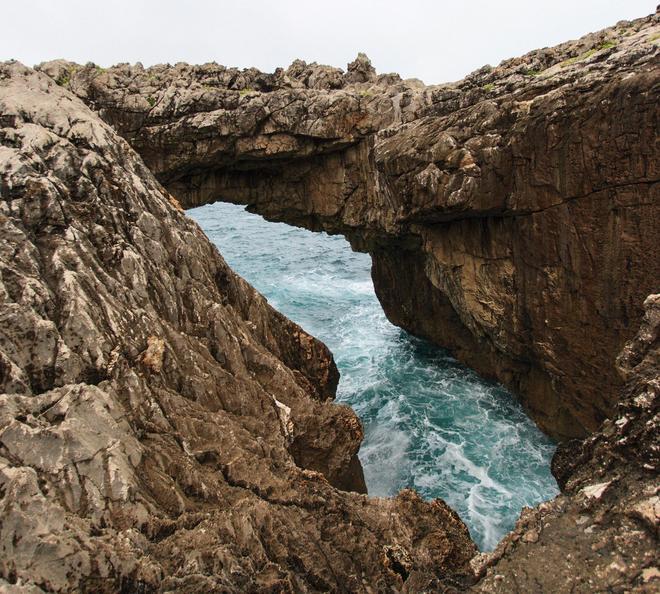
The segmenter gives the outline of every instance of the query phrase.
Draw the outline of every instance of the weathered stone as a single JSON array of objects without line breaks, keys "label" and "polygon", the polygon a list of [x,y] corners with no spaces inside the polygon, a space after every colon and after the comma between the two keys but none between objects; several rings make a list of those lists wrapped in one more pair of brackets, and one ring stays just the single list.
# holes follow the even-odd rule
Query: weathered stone
[{"label": "weathered stone", "polygon": [[[188,219],[127,143],[80,101],[51,78],[14,62],[0,65],[0,590],[25,592],[235,592],[418,591],[433,584],[471,580],[469,561],[476,549],[459,517],[442,502],[426,502],[410,491],[391,499],[374,499],[339,489],[366,491],[357,454],[362,437],[362,425],[350,408],[332,403],[339,375],[328,348],[270,307],[264,298],[231,270],[195,223]],[[381,560],[390,548],[407,562],[404,577]]]},{"label": "weathered stone", "polygon": [[600,430],[578,444],[570,444],[570,451],[578,454],[572,467],[562,466],[563,478],[562,495],[531,510],[524,510],[513,532],[506,536],[494,552],[474,565],[476,572],[483,577],[472,589],[477,592],[492,593],[552,592],[557,594],[603,592],[656,592],[657,584],[653,566],[657,564],[659,503],[656,466],[660,449],[660,348],[658,340],[660,328],[660,295],[652,295],[645,302],[645,314],[640,330],[619,356],[620,373],[626,379],[617,417],[627,419],[627,423],[612,423],[613,432],[606,423]]},{"label": "weathered stone", "polygon": [[55,61],[40,68],[68,86],[118,130],[142,156],[161,182],[187,207],[220,200],[242,203],[268,218],[347,235],[355,248],[372,253],[374,285],[386,313],[393,323],[448,348],[463,362],[511,387],[543,430],[560,439],[584,436],[612,414],[622,384],[611,363],[640,323],[642,302],[660,276],[658,218],[658,50],[659,18],[657,14],[506,61],[494,68],[482,68],[458,83],[429,87],[387,75],[378,77],[364,54],[349,66],[347,73],[300,61],[274,74],[233,70],[215,65],[141,68],[122,66],[103,71]]},{"label": "weathered stone", "polygon": [[[459,83],[432,87],[375,72],[363,55],[347,71],[300,62],[271,74],[218,66],[117,66],[107,70],[60,61],[40,66],[41,74],[16,63],[0,64],[0,587],[9,592],[329,592],[532,592],[655,591],[657,579],[660,353],[660,295],[647,296],[657,275],[657,14],[474,72]],[[478,555],[464,525],[442,501],[425,502],[411,490],[391,499],[373,499],[346,490],[365,491],[357,454],[363,428],[351,409],[332,403],[339,375],[327,348],[280,314],[231,270],[180,208],[218,199],[240,202],[271,218],[347,235],[355,247],[372,253],[375,288],[391,320],[452,349],[459,357],[516,389],[541,426],[557,436],[580,435],[611,415],[590,438],[563,442],[552,464],[563,494],[523,513],[517,525],[492,554]],[[171,193],[165,190],[117,131],[127,139]],[[113,130],[69,91],[96,110]]]}]

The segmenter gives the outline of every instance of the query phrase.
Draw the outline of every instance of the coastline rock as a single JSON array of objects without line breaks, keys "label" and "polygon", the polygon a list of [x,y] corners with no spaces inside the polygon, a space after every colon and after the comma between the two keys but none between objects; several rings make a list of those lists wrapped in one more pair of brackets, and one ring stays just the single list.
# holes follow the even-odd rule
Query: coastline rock
[{"label": "coastline rock", "polygon": [[625,382],[616,416],[603,424],[599,431],[583,441],[560,445],[553,464],[553,474],[561,470],[562,495],[533,509],[525,508],[514,530],[502,540],[493,553],[479,557],[474,563],[477,574],[483,577],[471,590],[486,593],[530,592],[577,593],[604,592],[657,592],[660,581],[658,570],[658,542],[660,522],[659,489],[657,479],[660,460],[660,294],[648,296],[644,303],[645,313],[639,333],[626,346],[618,359],[618,369]]},{"label": "coastline rock", "polygon": [[[657,271],[657,143],[657,14],[480,70],[456,84],[432,87],[373,72],[363,56],[347,72],[302,62],[272,75],[208,65],[82,67],[62,60],[42,65],[39,73],[14,62],[0,64],[0,589],[9,592],[456,592],[657,591],[660,346],[660,295],[644,296]],[[441,501],[425,502],[411,490],[387,500],[366,497],[364,483],[356,454],[363,431],[353,411],[332,402],[339,374],[326,347],[280,314],[231,270],[182,208],[222,198],[244,203],[271,218],[343,234],[373,257],[376,289],[391,320],[453,349],[460,357],[527,395],[526,405],[545,429],[564,438],[581,434],[612,413],[589,438],[562,442],[552,465],[563,494],[522,514],[516,527],[491,554],[478,554],[461,519]]]},{"label": "coastline rock", "polygon": [[339,375],[328,348],[273,309],[253,288],[233,273],[196,224],[188,218],[125,141],[84,104],[49,77],[14,62],[0,64],[0,590],[22,592],[238,592],[415,591],[471,581],[469,562],[476,550],[461,519],[441,501],[427,502],[406,490],[393,499],[375,499],[342,489],[365,491],[357,454],[363,430],[352,409],[332,402]]},{"label": "coastline rock", "polygon": [[186,207],[222,200],[241,203],[270,219],[346,235],[355,248],[372,254],[374,287],[390,321],[451,350],[458,359],[513,389],[541,428],[559,440],[585,436],[613,413],[622,383],[611,363],[642,320],[642,302],[660,276],[658,220],[658,54],[659,14],[654,14],[480,70],[456,83],[432,86],[375,73],[364,54],[349,66],[348,72],[300,62],[273,74],[228,69],[219,65],[134,67],[122,65],[105,70],[55,61],[39,67],[77,94],[128,140],[167,189]]}]

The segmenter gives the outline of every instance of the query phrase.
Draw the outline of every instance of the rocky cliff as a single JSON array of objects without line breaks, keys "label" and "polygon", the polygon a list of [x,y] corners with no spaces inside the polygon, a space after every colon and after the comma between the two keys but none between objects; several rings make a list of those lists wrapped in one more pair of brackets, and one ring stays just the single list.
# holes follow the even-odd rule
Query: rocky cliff
[{"label": "rocky cliff", "polygon": [[476,558],[473,563],[480,580],[472,590],[484,593],[530,593],[657,592],[660,581],[658,538],[660,534],[660,490],[657,480],[660,463],[660,295],[651,295],[644,302],[644,314],[640,330],[617,358],[617,370],[624,384],[615,415],[590,437],[581,441],[575,440],[561,445],[553,460],[553,471],[563,492],[558,497],[533,509],[524,509],[514,530],[502,540],[494,553]]},{"label": "rocky cliff", "polygon": [[[0,592],[456,592],[657,592],[660,347],[660,296],[645,297],[657,280],[657,175],[658,15],[652,16],[475,72],[459,83],[432,87],[376,73],[363,55],[345,71],[298,62],[271,75],[212,65],[85,67],[59,61],[32,70],[14,62],[0,67]],[[478,555],[463,523],[442,501],[425,502],[409,490],[392,499],[367,498],[357,455],[363,429],[351,409],[332,403],[338,372],[326,347],[271,308],[257,292],[234,274],[181,207],[222,199],[240,202],[270,218],[342,234],[374,258],[373,276],[381,301],[392,321],[453,349],[463,360],[515,388],[542,427],[564,438],[589,431],[610,416],[588,439],[565,441],[552,463],[563,494],[524,514],[493,554]]]},{"label": "rocky cliff", "polygon": [[658,244],[658,64],[659,18],[656,14],[557,46],[480,69],[457,83],[430,87],[392,75],[377,75],[366,57],[361,55],[346,71],[298,62],[273,74],[224,68],[214,64],[143,67],[122,65],[107,70],[57,61],[40,68],[78,95],[129,141],[164,185],[186,207],[219,200],[239,202],[268,218],[347,235],[354,247],[372,254],[374,284],[390,321],[450,349],[460,360],[511,387],[543,430],[560,439],[584,435],[613,413],[621,383],[611,363],[640,323],[642,302],[660,275]]},{"label": "rocky cliff", "polygon": [[362,436],[361,423],[349,408],[332,403],[338,374],[329,350],[269,306],[266,300],[228,268],[221,256],[126,143],[79,100],[48,77],[13,62],[0,66],[0,586],[2,592],[342,592],[413,591],[465,582],[475,548],[460,518],[441,501],[425,502],[411,491],[392,499],[372,499],[336,488],[365,491],[357,454]]}]

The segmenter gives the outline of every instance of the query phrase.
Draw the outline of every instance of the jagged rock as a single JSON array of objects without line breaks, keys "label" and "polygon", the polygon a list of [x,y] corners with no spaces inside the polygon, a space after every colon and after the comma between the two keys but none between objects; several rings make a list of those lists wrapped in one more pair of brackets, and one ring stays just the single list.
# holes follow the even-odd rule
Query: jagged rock
[{"label": "jagged rock", "polygon": [[[574,460],[570,467],[562,466],[562,495],[533,509],[525,509],[513,532],[507,535],[492,554],[480,557],[474,565],[477,573],[484,576],[472,590],[487,593],[531,592],[576,593],[607,592],[657,592],[660,581],[657,569],[658,529],[660,518],[657,478],[660,446],[660,295],[651,295],[644,301],[645,313],[639,333],[626,345],[619,358],[619,368],[625,383],[615,419],[606,421],[600,430],[585,440],[568,446]],[[557,456],[569,459],[560,446]]]},{"label": "jagged rock", "polygon": [[301,88],[320,89],[340,89],[345,85],[344,74],[340,69],[327,66],[320,66],[316,63],[308,64],[301,60],[295,60],[286,71],[286,76],[290,79],[294,79],[301,82]]},{"label": "jagged rock", "polygon": [[355,248],[371,252],[376,292],[391,322],[451,349],[460,360],[511,387],[543,430],[560,439],[584,436],[612,414],[622,384],[611,363],[640,322],[642,302],[660,276],[659,233],[657,113],[659,15],[655,14],[562,44],[478,70],[458,83],[428,87],[389,76],[376,76],[366,56],[360,55],[344,76],[336,69],[296,61],[286,76],[225,69],[214,65],[142,68],[123,66],[107,70],[50,63],[40,67],[57,79],[66,67],[65,84],[118,130],[143,157],[160,181],[187,207],[222,199],[243,204],[268,218],[347,235]]},{"label": "jagged rock", "polygon": [[[106,70],[57,60],[34,71],[14,62],[0,65],[0,587],[6,592],[332,592],[530,592],[657,591],[660,295],[643,298],[657,275],[657,14],[479,70],[456,84],[432,87],[373,72],[366,58],[359,58],[347,72],[300,62],[271,74],[216,65],[118,66]],[[585,432],[616,407],[616,414],[588,438],[563,442],[552,464],[563,494],[522,514],[517,525],[492,554],[478,554],[458,516],[441,501],[425,502],[410,490],[386,500],[339,489],[365,490],[357,456],[363,430],[352,410],[332,403],[338,377],[330,351],[283,316],[232,271],[181,208],[220,198],[244,203],[271,218],[347,234],[355,247],[373,253],[375,286],[391,320],[453,348],[460,357],[519,390],[535,419],[561,437]],[[116,130],[136,148],[171,193],[165,190]],[[642,328],[617,357],[618,380],[613,359],[643,317]],[[70,91],[98,112],[115,130],[84,106]]]},{"label": "jagged rock", "polygon": [[350,83],[362,83],[367,82],[376,78],[376,71],[367,55],[361,52],[360,52],[354,61],[348,64],[346,80]]},{"label": "jagged rock", "polygon": [[[363,430],[352,409],[332,403],[339,375],[328,348],[270,307],[261,295],[232,272],[195,223],[189,220],[128,144],[72,94],[47,76],[14,62],[0,64],[0,590],[11,592],[239,592],[416,591],[471,579],[469,560],[476,550],[462,521],[442,501],[426,502],[411,491],[392,499],[375,499],[338,489],[366,490],[357,455]],[[50,65],[52,75],[73,76],[71,64]],[[389,562],[390,549],[405,561],[405,575]]]}]

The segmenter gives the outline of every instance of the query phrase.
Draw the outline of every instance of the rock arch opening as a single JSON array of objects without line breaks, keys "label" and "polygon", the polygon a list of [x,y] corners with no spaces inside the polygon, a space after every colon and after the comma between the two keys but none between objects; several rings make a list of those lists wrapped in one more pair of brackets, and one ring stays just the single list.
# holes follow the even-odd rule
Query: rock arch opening
[{"label": "rock arch opening", "polygon": [[403,488],[414,488],[427,499],[441,497],[457,510],[481,548],[489,551],[514,524],[524,506],[531,507],[554,496],[559,490],[549,468],[555,445],[527,417],[518,401],[500,385],[484,381],[441,349],[392,325],[385,317],[370,279],[370,257],[366,254],[353,252],[342,237],[313,232],[279,223],[270,223],[237,205],[218,203],[188,210],[233,268],[269,299],[269,303],[330,347],[341,374],[336,401],[350,405],[360,416],[366,434],[359,454],[370,496],[394,496]]}]

